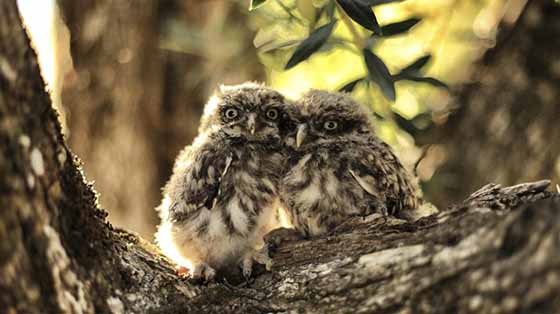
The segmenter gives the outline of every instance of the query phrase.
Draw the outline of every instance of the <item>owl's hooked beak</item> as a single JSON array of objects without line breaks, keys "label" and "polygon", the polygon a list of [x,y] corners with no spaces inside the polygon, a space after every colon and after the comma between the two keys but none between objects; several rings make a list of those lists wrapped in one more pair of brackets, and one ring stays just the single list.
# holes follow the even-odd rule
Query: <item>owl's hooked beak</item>
[{"label": "owl's hooked beak", "polygon": [[248,115],[247,122],[247,126],[249,130],[251,135],[254,135],[256,130],[256,122],[257,114],[255,113],[249,113]]},{"label": "owl's hooked beak", "polygon": [[298,148],[302,145],[307,134],[307,125],[305,124],[299,124],[297,128],[296,139],[296,148]]}]

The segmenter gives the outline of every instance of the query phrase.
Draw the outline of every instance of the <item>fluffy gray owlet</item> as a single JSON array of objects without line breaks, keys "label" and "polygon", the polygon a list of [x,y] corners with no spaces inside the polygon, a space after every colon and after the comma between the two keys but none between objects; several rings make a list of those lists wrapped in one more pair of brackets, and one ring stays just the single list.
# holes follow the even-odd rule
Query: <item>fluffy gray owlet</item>
[{"label": "fluffy gray owlet", "polygon": [[379,213],[406,216],[406,211],[415,209],[419,204],[419,189],[389,147],[376,136],[370,119],[371,115],[366,109],[345,94],[313,90],[303,96],[292,115],[298,122],[295,132],[288,141],[288,145],[293,145],[298,154],[290,161],[291,167],[281,183],[280,192],[282,200],[294,227],[306,235],[318,235],[330,231],[351,216]]},{"label": "fluffy gray owlet", "polygon": [[221,88],[217,95],[213,96],[205,107],[198,135],[191,146],[186,147],[177,157],[172,177],[164,189],[164,199],[159,208],[162,221],[155,239],[165,253],[170,243],[174,246],[180,258],[188,259],[192,263],[194,279],[212,280],[217,271],[229,272],[239,265],[245,277],[251,276],[253,262],[269,263],[268,255],[259,253],[256,249],[263,244],[263,235],[276,227],[276,213],[278,206],[277,188],[284,161],[280,148],[282,121],[286,116],[284,110],[285,99],[281,94],[258,84],[246,83],[241,85]]}]

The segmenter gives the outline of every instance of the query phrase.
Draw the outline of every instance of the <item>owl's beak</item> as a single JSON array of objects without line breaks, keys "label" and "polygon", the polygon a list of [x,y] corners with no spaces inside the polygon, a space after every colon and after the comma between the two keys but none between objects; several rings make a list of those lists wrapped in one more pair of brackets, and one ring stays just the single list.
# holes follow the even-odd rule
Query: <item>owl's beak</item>
[{"label": "owl's beak", "polygon": [[299,124],[297,128],[296,139],[296,147],[298,148],[302,145],[307,134],[307,125],[305,124]]},{"label": "owl's beak", "polygon": [[247,126],[252,136],[253,134],[254,136],[256,129],[256,122],[257,114],[255,113],[251,113],[248,115],[247,122]]}]

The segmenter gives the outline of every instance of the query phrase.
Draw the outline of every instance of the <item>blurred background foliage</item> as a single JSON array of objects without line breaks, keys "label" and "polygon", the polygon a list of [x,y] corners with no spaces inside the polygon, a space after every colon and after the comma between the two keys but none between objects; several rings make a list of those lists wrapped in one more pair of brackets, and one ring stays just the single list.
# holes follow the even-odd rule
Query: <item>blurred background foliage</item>
[{"label": "blurred background foliage", "polygon": [[[369,10],[374,14],[378,31],[366,28],[355,21],[344,10],[339,1],[279,0],[269,0],[261,3],[250,17],[253,28],[257,30],[254,43],[259,50],[259,58],[265,66],[269,83],[286,94],[295,98],[310,88],[350,91],[359,102],[372,106],[378,119],[377,124],[379,135],[399,152],[399,156],[410,167],[419,159],[421,151],[414,141],[414,135],[430,128],[435,120],[431,116],[445,114],[448,110],[449,94],[447,90],[434,88],[434,84],[421,84],[405,80],[395,80],[396,75],[408,66],[417,64],[424,65],[418,68],[413,66],[412,72],[424,71],[428,77],[437,77],[451,84],[467,78],[469,66],[480,54],[487,38],[493,38],[492,29],[485,29],[484,38],[475,35],[484,31],[473,29],[477,19],[485,19],[496,15],[496,1],[390,1],[362,1],[375,6],[365,5],[356,0],[354,10]],[[337,21],[327,41],[307,60],[290,69],[285,69],[297,46],[305,39],[311,38],[320,25],[328,25],[332,21]],[[363,49],[369,51],[381,64],[381,71],[369,70],[365,61]],[[477,22],[487,28],[497,28],[496,20]],[[423,171],[422,181],[429,180],[433,171]],[[383,67],[393,74],[393,79],[377,72],[384,73]]]},{"label": "blurred background foliage", "polygon": [[560,41],[559,9],[554,1],[498,0],[207,0],[121,0],[19,0],[20,8],[39,54],[42,70],[61,117],[70,146],[83,161],[86,174],[100,193],[100,204],[109,211],[111,222],[151,238],[158,220],[155,208],[160,200],[160,189],[169,178],[176,153],[196,136],[198,120],[205,102],[219,84],[234,84],[249,80],[263,81],[294,99],[310,88],[351,91],[354,98],[374,108],[379,135],[392,146],[409,169],[416,169],[428,199],[443,208],[488,182],[511,184],[545,177],[557,180],[560,175],[560,103]]}]

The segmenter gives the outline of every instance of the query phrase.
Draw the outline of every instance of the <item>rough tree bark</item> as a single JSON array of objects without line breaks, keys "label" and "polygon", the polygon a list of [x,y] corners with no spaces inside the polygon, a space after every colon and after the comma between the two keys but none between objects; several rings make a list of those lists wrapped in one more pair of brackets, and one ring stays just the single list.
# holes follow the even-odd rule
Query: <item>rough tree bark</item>
[{"label": "rough tree bark", "polygon": [[35,54],[21,25],[15,0],[0,1],[0,219],[0,310],[4,313],[343,313],[558,313],[560,309],[560,196],[543,190],[548,182],[541,182],[514,188],[487,187],[463,203],[433,216],[410,223],[386,217],[375,217],[365,222],[360,217],[340,227],[336,234],[310,240],[284,243],[275,251],[273,272],[258,272],[254,281],[240,286],[218,283],[202,286],[195,286],[175,276],[173,268],[149,243],[125,231],[113,228],[106,220],[106,213],[96,205],[96,193],[81,174],[79,160],[69,151],[39,72]]},{"label": "rough tree bark", "polygon": [[[476,67],[471,83],[465,84],[457,94],[455,105],[457,109],[442,128],[437,129],[424,140],[429,143],[440,145],[445,150],[447,159],[442,168],[438,169],[430,185],[436,190],[428,193],[437,204],[445,204],[458,200],[478,186],[488,181],[504,184],[534,180],[544,177],[552,179],[554,183],[560,182],[560,86],[560,5],[555,1],[529,1],[517,23],[512,24],[502,23],[495,48],[488,50]],[[516,4],[505,7],[515,10]]]}]

